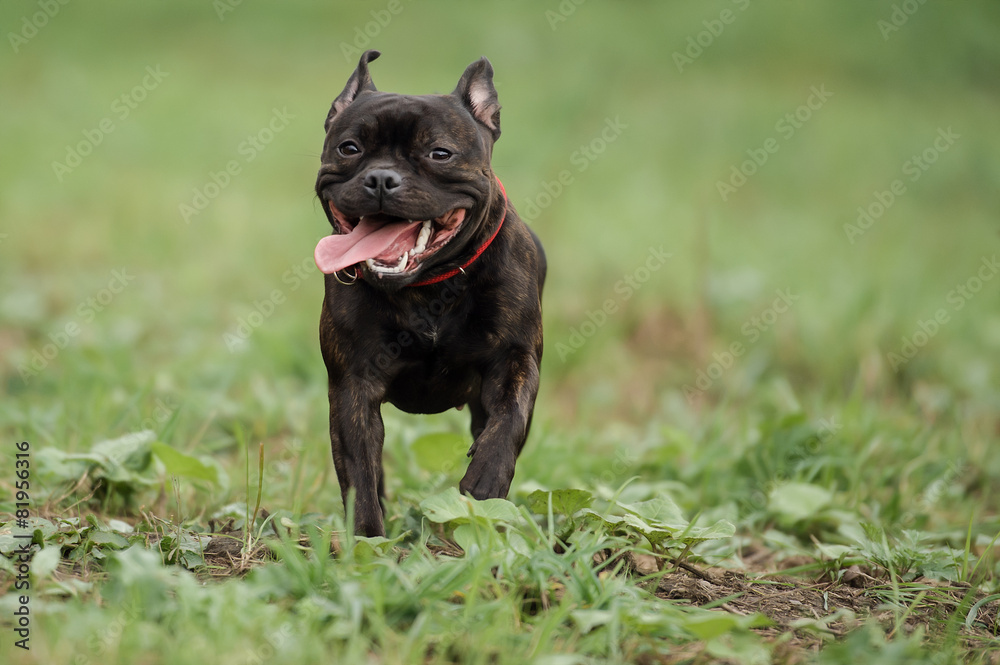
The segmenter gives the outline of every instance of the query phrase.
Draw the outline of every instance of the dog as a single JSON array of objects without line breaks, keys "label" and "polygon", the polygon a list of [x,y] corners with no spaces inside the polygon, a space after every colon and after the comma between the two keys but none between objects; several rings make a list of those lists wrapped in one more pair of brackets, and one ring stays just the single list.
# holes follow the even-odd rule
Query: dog
[{"label": "dog", "polygon": [[316,192],[334,232],[316,245],[315,261],[325,276],[325,294],[320,321],[320,346],[328,374],[331,451],[346,509],[353,491],[355,531],[365,536],[385,536],[382,403],[388,402],[406,412],[425,415],[469,406],[473,442],[467,454],[471,459],[458,489],[476,499],[506,498],[531,424],[538,387],[543,345],[541,299],[547,264],[540,240],[518,216],[491,166],[492,148],[500,133],[500,110],[490,62],[484,57],[468,66],[451,94],[413,96],[377,91],[367,68],[381,53],[367,50],[329,111]]}]

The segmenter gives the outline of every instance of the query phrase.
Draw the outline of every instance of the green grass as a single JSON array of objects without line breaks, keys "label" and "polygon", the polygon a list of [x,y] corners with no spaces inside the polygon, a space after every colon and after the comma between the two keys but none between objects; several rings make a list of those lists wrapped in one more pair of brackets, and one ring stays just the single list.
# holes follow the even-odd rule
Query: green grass
[{"label": "green grass", "polygon": [[[3,471],[0,475],[0,552],[7,553],[15,500],[14,441],[32,444],[32,513],[40,518],[31,578],[31,652],[13,647],[14,568],[0,556],[0,661],[17,663],[366,662],[381,663],[996,662],[1000,461],[1000,322],[997,274],[968,296],[959,292],[998,251],[996,184],[1000,178],[998,9],[993,3],[925,3],[885,40],[878,29],[899,3],[794,5],[726,2],[583,4],[551,28],[560,4],[405,2],[371,44],[384,52],[371,71],[380,89],[411,93],[451,91],[465,65],[485,53],[494,63],[504,122],[493,163],[513,201],[546,245],[550,267],[544,302],[546,350],[535,423],[506,504],[460,504],[473,515],[441,520],[440,506],[464,472],[468,414],[413,417],[385,407],[389,541],[352,539],[329,456],[324,373],[315,337],[323,284],[309,257],[328,226],[312,192],[326,111],[355,64],[341,49],[387,4],[320,9],[304,2],[239,4],[220,21],[211,3],[65,5],[15,53],[8,38],[39,5],[7,2],[0,9],[5,35],[0,213]],[[773,136],[779,149],[725,201],[716,184]],[[108,117],[115,128],[60,181],[51,165]],[[853,244],[845,228],[898,178],[906,189]],[[680,73],[673,58],[728,7],[736,18]],[[233,159],[241,171],[187,224],[180,210]],[[904,164],[949,127],[960,136],[914,181]],[[758,602],[777,584],[805,603],[817,592],[815,611],[762,618],[776,606]],[[814,85],[834,93],[788,138],[775,125],[806,102]],[[541,505],[535,490],[585,492],[595,514]],[[149,67],[168,73],[125,118],[114,101],[142,83]],[[891,357],[941,310],[946,321],[898,368]],[[242,143],[268,126],[277,110],[292,116],[262,151]],[[710,600],[697,595],[697,578],[655,555],[679,559],[719,583]],[[229,337],[276,292],[278,305],[238,344]],[[620,127],[593,160],[581,155],[609,124]],[[639,270],[660,246],[671,257],[647,275]],[[35,371],[30,362],[51,343],[64,347]],[[609,299],[615,307],[601,326],[590,326]],[[564,170],[573,181],[546,200]]]}]

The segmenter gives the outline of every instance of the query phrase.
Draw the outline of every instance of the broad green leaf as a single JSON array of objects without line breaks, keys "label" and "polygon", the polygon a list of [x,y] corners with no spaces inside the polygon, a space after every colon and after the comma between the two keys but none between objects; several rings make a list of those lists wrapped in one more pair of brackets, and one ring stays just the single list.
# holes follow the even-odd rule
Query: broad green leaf
[{"label": "broad green leaf", "polygon": [[468,519],[471,511],[469,499],[461,495],[456,488],[450,488],[444,492],[428,497],[420,503],[420,507],[426,517],[432,522],[443,523],[459,519]]},{"label": "broad green leaf", "polygon": [[683,533],[683,541],[702,541],[706,540],[730,538],[735,535],[735,526],[730,522],[726,520],[719,520],[715,524],[705,527],[696,526],[690,527]]},{"label": "broad green leaf", "polygon": [[84,517],[89,525],[96,530],[106,531],[110,528],[108,526],[98,519],[96,515],[92,513],[89,513]]},{"label": "broad green leaf", "polygon": [[57,532],[57,527],[50,521],[46,519],[37,517],[27,517],[28,527],[33,533],[35,543],[41,544]]},{"label": "broad green leaf", "polygon": [[129,547],[129,541],[116,533],[96,530],[92,530],[87,536],[91,542],[98,545],[108,545],[118,549]]},{"label": "broad green leaf", "polygon": [[155,433],[151,430],[144,430],[137,432],[133,432],[118,438],[99,442],[93,445],[91,449],[91,454],[100,456],[133,471],[141,471],[148,466],[151,451],[150,446],[156,439]]},{"label": "broad green leaf", "polygon": [[21,547],[22,540],[15,538],[11,531],[7,526],[0,530],[0,554],[8,555],[17,550]]},{"label": "broad green leaf", "polygon": [[131,533],[134,531],[134,527],[126,522],[116,519],[109,519],[108,525],[111,530],[121,533]]},{"label": "broad green leaf", "polygon": [[60,561],[60,547],[51,545],[45,547],[34,555],[31,561],[30,568],[30,572],[38,579],[44,579],[50,576],[56,569]]},{"label": "broad green leaf", "polygon": [[510,550],[518,555],[529,558],[533,555],[534,551],[528,540],[522,535],[515,530],[511,530],[506,533],[507,542]]},{"label": "broad green leaf", "polygon": [[767,665],[773,662],[772,655],[772,649],[764,644],[757,635],[744,631],[732,631],[721,636],[717,639],[708,640],[705,646],[705,653],[712,657],[705,662],[738,663],[742,665]]},{"label": "broad green leaf", "polygon": [[175,532],[169,532],[163,536],[160,542],[160,547],[161,551],[179,550],[183,552],[187,552],[200,554],[211,540],[212,537],[199,535],[187,530],[181,530],[179,535]]},{"label": "broad green leaf", "polygon": [[93,589],[95,584],[75,578],[70,578],[63,580],[54,580],[57,589],[51,589],[50,593],[57,595],[68,597],[79,597]]},{"label": "broad green leaf", "polygon": [[674,529],[684,529],[688,524],[680,509],[670,497],[664,495],[654,499],[630,504],[618,504],[621,508],[635,515],[652,524],[659,526],[664,526]]},{"label": "broad green leaf", "polygon": [[68,453],[52,448],[42,448],[36,455],[40,477],[58,481],[70,481],[78,479],[89,470],[93,478],[104,478],[112,482],[130,485],[152,485],[156,480],[139,474],[147,470],[152,459],[151,444],[155,439],[153,432],[146,430],[110,440],[95,443],[89,453]]},{"label": "broad green leaf", "polygon": [[591,522],[598,522],[613,528],[617,527],[622,521],[620,516],[609,516],[603,515],[591,509],[587,508],[582,511],[584,516]]},{"label": "broad green leaf", "polygon": [[658,545],[673,537],[674,531],[668,528],[654,527],[632,513],[627,513],[623,515],[602,515],[590,509],[584,509],[584,514],[601,522],[615,530],[631,529],[645,537],[654,545]]},{"label": "broad green leaf", "polygon": [[576,489],[564,489],[551,491],[536,490],[527,496],[527,505],[532,512],[541,515],[548,515],[549,496],[551,496],[552,509],[553,515],[561,515],[570,516],[585,508],[589,507],[593,500],[592,492]]},{"label": "broad green leaf", "polygon": [[622,523],[634,529],[645,536],[653,536],[658,539],[670,537],[675,532],[669,528],[653,525],[633,514],[628,513],[622,516]]},{"label": "broad green leaf", "polygon": [[795,482],[788,482],[775,487],[769,498],[769,509],[781,516],[794,521],[801,520],[816,516],[819,512],[830,505],[833,495],[829,490],[812,484]]},{"label": "broad green leaf", "polygon": [[710,611],[703,614],[691,616],[684,621],[684,628],[700,640],[708,640],[739,629],[742,627],[744,617],[740,617],[726,612]]},{"label": "broad green leaf", "polygon": [[218,471],[215,467],[205,463],[193,456],[189,455],[161,442],[153,442],[150,449],[163,463],[168,473],[174,475],[208,481],[216,484],[219,478]]},{"label": "broad green leaf", "polygon": [[481,501],[472,500],[474,505],[474,514],[480,517],[484,517],[491,520],[512,523],[521,521],[522,517],[516,506],[508,500],[496,498],[497,499],[488,499]]},{"label": "broad green leaf", "polygon": [[578,627],[581,633],[586,634],[596,627],[605,625],[615,620],[615,613],[609,610],[582,609],[571,611],[571,617]]},{"label": "broad green leaf", "polygon": [[81,540],[80,533],[75,530],[70,531],[60,531],[53,535],[49,540],[50,543],[55,544],[63,548],[67,548],[74,547],[79,544]]},{"label": "broad green leaf", "polygon": [[619,528],[624,525],[624,516],[607,515],[603,515],[591,509],[587,508],[582,511],[583,515],[592,522],[598,522],[613,529]]},{"label": "broad green leaf", "polygon": [[477,526],[470,524],[462,524],[455,527],[452,537],[467,557],[475,557],[482,549]]},{"label": "broad green leaf", "polygon": [[631,530],[643,536],[653,545],[660,546],[672,540],[678,545],[682,543],[694,543],[706,540],[729,538],[735,534],[735,525],[725,520],[720,520],[714,524],[706,527],[683,525],[673,526],[656,522],[651,523],[630,512],[623,515],[602,515],[590,509],[586,509],[582,512],[591,520],[596,520],[615,530]]},{"label": "broad green leaf", "polygon": [[101,595],[111,603],[121,606],[127,603],[146,616],[160,616],[163,608],[169,604],[172,592],[189,582],[193,584],[193,578],[179,571],[176,567],[164,565],[161,553],[147,549],[142,544],[134,544],[127,549],[107,551],[106,569],[109,574],[106,582],[102,584]]},{"label": "broad green leaf", "polygon": [[411,449],[419,466],[427,471],[448,473],[455,469],[458,463],[463,460],[469,446],[468,440],[463,436],[455,433],[445,432],[440,432],[422,435],[411,444]]},{"label": "broad green leaf", "polygon": [[389,554],[395,546],[409,534],[409,531],[391,539],[384,537],[370,537],[356,536],[353,553],[356,558],[361,561],[368,561]]},{"label": "broad green leaf", "polygon": [[[514,546],[504,537],[511,535],[511,531],[506,534],[500,533],[491,525],[482,520],[477,520],[460,524],[454,528],[453,535],[454,540],[468,557],[475,557],[481,552],[499,551],[504,550],[510,552],[514,551]],[[523,540],[517,546],[523,548],[526,544]]]},{"label": "broad green leaf", "polygon": [[466,522],[473,518],[480,517],[495,521],[512,522],[520,521],[521,517],[515,505],[503,499],[488,499],[480,502],[462,495],[453,487],[445,491],[427,498],[421,502],[420,507],[427,518],[433,522],[444,523],[453,521]]},{"label": "broad green leaf", "polygon": [[102,463],[99,457],[86,455],[89,459],[85,461],[56,448],[46,446],[33,455],[37,465],[39,477],[56,481],[74,481],[84,474],[89,466]]}]

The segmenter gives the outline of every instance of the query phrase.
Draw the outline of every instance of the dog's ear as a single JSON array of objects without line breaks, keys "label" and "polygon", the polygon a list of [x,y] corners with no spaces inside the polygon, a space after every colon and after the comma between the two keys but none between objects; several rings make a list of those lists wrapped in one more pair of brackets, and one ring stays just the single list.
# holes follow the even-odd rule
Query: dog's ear
[{"label": "dog's ear", "polygon": [[460,99],[476,120],[490,130],[495,142],[500,136],[500,107],[496,90],[493,83],[493,69],[488,59],[484,57],[469,65],[463,74],[455,90],[452,94]]},{"label": "dog's ear", "polygon": [[333,103],[325,123],[325,129],[328,131],[335,116],[352,103],[359,93],[365,90],[376,91],[368,70],[368,63],[378,58],[382,54],[376,50],[368,50],[363,53],[355,70],[348,80],[344,89]]}]

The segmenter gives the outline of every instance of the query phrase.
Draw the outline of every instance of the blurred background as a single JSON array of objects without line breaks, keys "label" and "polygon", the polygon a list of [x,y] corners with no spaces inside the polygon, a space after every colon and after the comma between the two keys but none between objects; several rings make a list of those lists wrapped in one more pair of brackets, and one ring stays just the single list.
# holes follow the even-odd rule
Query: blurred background
[{"label": "blurred background", "polygon": [[[314,244],[330,230],[313,192],[327,111],[366,47],[383,51],[371,72],[379,89],[414,94],[451,91],[466,65],[484,54],[492,61],[503,111],[494,165],[516,207],[543,240],[551,265],[544,300],[546,352],[529,471],[518,479],[558,486],[566,450],[607,450],[616,445],[661,446],[663,469],[691,463],[700,432],[754,422],[757,413],[796,409],[817,418],[846,413],[864,405],[895,406],[920,427],[950,417],[967,459],[985,461],[998,433],[1000,330],[997,269],[1000,160],[1000,5],[994,2],[769,3],[745,0],[694,2],[337,2],[66,2],[0,4],[5,44],[1,49],[0,302],[4,436],[71,450],[87,448],[95,440],[149,427],[175,447],[220,455],[232,450],[236,425],[265,442],[272,457],[308,456],[329,480],[321,510],[337,504],[327,448],[325,378],[316,335],[323,283],[311,260]],[[386,408],[391,440],[405,441],[418,428],[465,430],[465,414],[448,414],[428,426]]]}]

